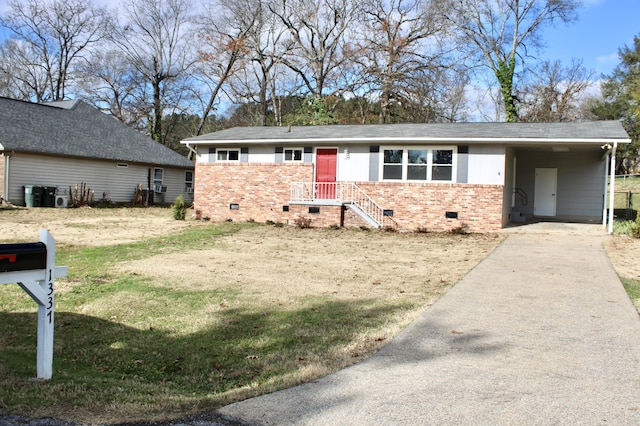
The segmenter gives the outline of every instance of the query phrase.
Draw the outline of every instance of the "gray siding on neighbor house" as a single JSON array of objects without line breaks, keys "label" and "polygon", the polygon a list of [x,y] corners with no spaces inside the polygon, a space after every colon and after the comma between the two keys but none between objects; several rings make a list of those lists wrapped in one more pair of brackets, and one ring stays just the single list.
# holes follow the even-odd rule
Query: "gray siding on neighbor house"
[{"label": "gray siding on neighbor house", "polygon": [[9,200],[15,204],[24,204],[24,191],[23,186],[29,185],[53,186],[58,187],[58,194],[64,195],[69,193],[69,187],[75,188],[76,184],[86,183],[88,188],[94,191],[96,201],[102,199],[104,195],[108,199],[115,202],[128,202],[132,200],[135,186],[142,183],[145,188],[148,177],[148,167],[124,163],[129,167],[118,167],[118,162],[108,161],[94,161],[90,160],[17,153],[11,157],[10,195]]},{"label": "gray siding on neighbor house", "polygon": [[193,201],[193,193],[185,193],[185,170],[169,168],[164,168],[164,180],[163,185],[167,187],[167,190],[164,197],[166,202],[169,203],[173,202],[179,195],[183,195],[185,201],[189,203]]},{"label": "gray siding on neighbor house", "polygon": [[[69,187],[75,188],[76,184],[86,183],[88,188],[92,189],[96,201],[105,197],[112,202],[128,202],[132,200],[135,188],[140,183],[146,189],[148,180],[149,166],[124,162],[104,161],[15,153],[10,160],[11,174],[9,183],[10,187],[8,199],[15,204],[24,204],[24,185],[54,186],[58,188],[58,194],[65,195],[69,193]],[[165,202],[172,202],[176,196],[184,192],[184,170],[164,167],[164,185],[168,187],[165,197]]]},{"label": "gray siding on neighbor house", "polygon": [[597,218],[601,217],[604,199],[604,172],[605,162],[601,160],[601,153],[592,151],[588,152],[582,151],[554,153],[539,151],[516,150],[516,162],[517,186],[523,190],[528,196],[528,202],[525,207],[518,196],[515,209],[525,214],[533,214],[535,202],[534,196],[535,186],[535,168],[557,168],[556,216],[571,216]]}]

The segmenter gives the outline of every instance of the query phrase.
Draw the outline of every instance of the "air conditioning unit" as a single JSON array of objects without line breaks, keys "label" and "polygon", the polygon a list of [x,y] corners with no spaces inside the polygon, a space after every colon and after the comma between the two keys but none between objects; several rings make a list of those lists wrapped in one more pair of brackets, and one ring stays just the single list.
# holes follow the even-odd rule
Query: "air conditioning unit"
[{"label": "air conditioning unit", "polygon": [[193,189],[194,188],[189,187],[185,188],[185,193],[193,193]]},{"label": "air conditioning unit", "polygon": [[55,198],[55,208],[67,208],[69,203],[69,197],[64,195],[56,195]]},{"label": "air conditioning unit", "polygon": [[167,189],[167,187],[166,186],[158,185],[154,185],[154,192],[157,193],[166,193]]}]

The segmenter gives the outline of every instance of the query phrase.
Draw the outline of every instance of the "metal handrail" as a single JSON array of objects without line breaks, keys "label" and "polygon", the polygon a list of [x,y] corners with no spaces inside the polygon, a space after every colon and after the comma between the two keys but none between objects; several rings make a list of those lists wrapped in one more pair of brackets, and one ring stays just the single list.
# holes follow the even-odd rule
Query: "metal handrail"
[{"label": "metal handrail", "polygon": [[319,200],[330,200],[344,204],[354,204],[375,222],[379,226],[383,226],[387,218],[384,214],[384,209],[373,200],[369,195],[353,182],[295,182],[291,184],[291,201],[304,202],[311,202]]}]

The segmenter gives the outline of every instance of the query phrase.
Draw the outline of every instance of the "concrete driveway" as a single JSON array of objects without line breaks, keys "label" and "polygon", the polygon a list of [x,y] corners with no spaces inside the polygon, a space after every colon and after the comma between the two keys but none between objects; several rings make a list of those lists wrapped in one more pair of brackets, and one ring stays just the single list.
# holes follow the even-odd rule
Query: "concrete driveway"
[{"label": "concrete driveway", "polygon": [[601,246],[606,235],[600,232],[514,232],[486,259],[375,356],[363,362],[311,383],[223,407],[219,412],[250,422],[269,425],[544,425],[559,424],[582,425],[640,425],[640,320]]}]

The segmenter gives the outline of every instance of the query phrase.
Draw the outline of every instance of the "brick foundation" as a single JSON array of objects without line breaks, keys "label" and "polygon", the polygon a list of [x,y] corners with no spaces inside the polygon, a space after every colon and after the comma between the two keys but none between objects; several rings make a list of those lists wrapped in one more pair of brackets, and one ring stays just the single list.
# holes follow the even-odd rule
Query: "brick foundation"
[{"label": "brick foundation", "polygon": [[[273,222],[294,225],[299,218],[309,218],[313,227],[344,226],[366,226],[365,222],[350,209],[332,205],[314,205],[320,212],[310,214],[308,205],[290,204],[290,182],[312,182],[314,170],[312,163],[200,163],[196,165],[195,206],[197,214],[217,222],[228,220],[239,222],[254,220],[258,222]],[[498,230],[502,225],[503,185],[445,184],[389,182],[359,182],[358,186],[382,207],[393,211],[392,219],[400,230],[424,229],[430,231],[447,231],[465,226],[471,232],[486,232]],[[457,213],[457,218],[447,218],[447,212]],[[237,206],[237,210],[229,208],[232,204]]]}]

